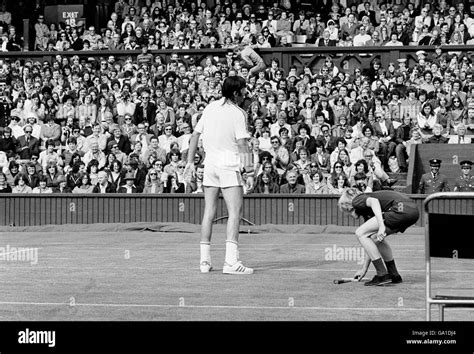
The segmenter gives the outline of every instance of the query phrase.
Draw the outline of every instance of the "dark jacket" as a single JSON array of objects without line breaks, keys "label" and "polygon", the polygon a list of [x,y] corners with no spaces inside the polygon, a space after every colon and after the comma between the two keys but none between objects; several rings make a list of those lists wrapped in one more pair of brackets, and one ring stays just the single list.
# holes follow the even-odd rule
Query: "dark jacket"
[{"label": "dark jacket", "polygon": [[[156,105],[151,102],[147,104],[146,111],[146,120],[149,124],[149,126],[151,126],[156,123],[155,122],[156,110]],[[145,120],[144,115],[144,108],[141,103],[136,106],[136,107],[134,115],[134,123],[137,124],[141,123]]]},{"label": "dark jacket", "polygon": [[[112,193],[116,193],[116,186],[113,184],[112,183],[108,183],[108,185],[106,187],[106,193],[108,194]],[[92,193],[101,193],[100,188],[98,183],[97,185],[95,185],[92,191]]]},{"label": "dark jacket", "polygon": [[72,189],[67,186],[66,186],[62,191],[59,186],[55,188],[53,188],[53,193],[58,193],[63,194],[72,193]]},{"label": "dark jacket", "polygon": [[[121,186],[118,190],[117,192],[120,193],[125,193],[126,195],[127,191],[127,188],[125,186]],[[134,186],[132,186],[132,194],[138,193],[138,191],[136,187]]]},{"label": "dark jacket", "polygon": [[24,135],[19,137],[17,140],[18,141],[17,146],[17,150],[16,150],[20,157],[20,159],[29,160],[33,154],[39,155],[39,146],[40,144],[38,139],[32,136],[30,138],[28,142],[26,140],[26,136]]},{"label": "dark jacket", "polygon": [[306,189],[305,186],[297,183],[293,186],[290,186],[289,183],[285,183],[287,184],[283,184],[280,188],[280,193],[285,194],[305,194]]},{"label": "dark jacket", "polygon": [[[120,151],[128,155],[132,152],[130,141],[128,137],[124,135],[121,135],[117,144]],[[107,154],[111,152],[108,147],[108,143],[110,142],[114,142],[116,141],[114,136],[112,136],[107,139],[107,145],[106,154]]]}]

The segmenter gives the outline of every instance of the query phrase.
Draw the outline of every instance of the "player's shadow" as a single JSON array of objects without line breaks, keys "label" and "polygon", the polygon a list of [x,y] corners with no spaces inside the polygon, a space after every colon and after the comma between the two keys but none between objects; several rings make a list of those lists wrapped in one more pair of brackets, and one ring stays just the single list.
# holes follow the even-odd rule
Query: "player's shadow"
[{"label": "player's shadow", "polygon": [[260,270],[290,269],[293,268],[297,269],[300,268],[309,269],[316,268],[326,264],[327,266],[328,262],[326,261],[302,260],[296,260],[292,261],[286,261],[264,262],[254,266]]}]

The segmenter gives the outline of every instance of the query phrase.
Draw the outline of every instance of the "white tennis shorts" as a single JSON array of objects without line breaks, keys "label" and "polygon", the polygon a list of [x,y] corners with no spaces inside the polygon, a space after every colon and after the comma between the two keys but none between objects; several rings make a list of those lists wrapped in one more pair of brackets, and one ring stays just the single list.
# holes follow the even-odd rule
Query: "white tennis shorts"
[{"label": "white tennis shorts", "polygon": [[205,165],[204,170],[203,185],[207,187],[217,187],[222,188],[239,186],[243,186],[243,181],[241,175],[239,171],[228,170],[219,168],[208,164],[209,165]]}]

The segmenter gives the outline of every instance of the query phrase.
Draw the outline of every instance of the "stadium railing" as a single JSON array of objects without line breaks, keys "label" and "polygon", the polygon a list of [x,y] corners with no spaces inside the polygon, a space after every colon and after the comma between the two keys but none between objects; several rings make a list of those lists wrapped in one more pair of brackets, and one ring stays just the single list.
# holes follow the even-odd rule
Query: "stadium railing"
[{"label": "stadium railing", "polygon": [[431,305],[439,305],[439,319],[444,322],[444,309],[448,307],[454,308],[465,307],[474,307],[474,297],[472,286],[468,279],[460,283],[467,287],[449,288],[444,290],[445,294],[439,293],[432,297],[432,287],[433,283],[432,272],[432,258],[444,258],[445,263],[449,263],[450,266],[462,267],[464,271],[468,261],[468,270],[472,269],[474,258],[474,248],[472,244],[472,232],[474,217],[474,192],[468,192],[456,193],[452,192],[430,194],[424,201],[425,223],[425,255],[426,277],[426,320],[431,321]]},{"label": "stadium railing", "polygon": [[[356,47],[328,47],[320,48],[312,46],[305,47],[277,47],[256,49],[268,66],[272,59],[277,58],[282,68],[288,70],[291,65],[296,65],[299,70],[306,66],[315,69],[320,67],[328,54],[332,57],[335,65],[341,69],[352,73],[355,68],[368,69],[374,59],[379,59],[383,67],[387,67],[390,62],[397,64],[397,58],[407,58],[407,67],[413,66],[417,61],[416,51],[423,50],[430,56],[435,50],[434,46],[408,46]],[[117,51],[106,50],[102,51],[79,51],[51,52],[29,51],[0,53],[0,58],[9,58],[13,61],[19,59],[29,59],[35,61],[51,60],[54,56],[59,55],[69,57],[78,55],[82,58],[92,57],[96,58],[114,55],[117,59],[122,60],[129,56],[136,57],[141,51]],[[196,63],[203,63],[207,56],[224,58],[228,49],[204,49],[179,49],[155,50],[149,52],[155,55],[160,55],[165,62],[173,52],[177,54],[186,61],[193,58]],[[450,46],[442,46],[442,53],[453,52],[469,54],[469,50],[474,52],[474,46]]]}]

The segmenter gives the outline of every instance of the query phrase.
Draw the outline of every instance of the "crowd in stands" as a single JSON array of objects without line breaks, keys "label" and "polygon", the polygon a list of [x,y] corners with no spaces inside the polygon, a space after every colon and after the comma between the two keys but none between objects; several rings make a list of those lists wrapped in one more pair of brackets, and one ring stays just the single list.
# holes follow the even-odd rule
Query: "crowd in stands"
[{"label": "crowd in stands", "polygon": [[[412,66],[403,57],[384,68],[376,58],[368,69],[356,68],[350,71],[338,67],[329,55],[316,67],[291,67],[285,70],[276,58],[249,74],[253,68],[239,55],[239,48],[258,47],[259,38],[232,35],[233,24],[241,22],[253,30],[252,13],[260,20],[272,14],[280,19],[292,11],[277,3],[269,8],[238,7],[226,1],[212,9],[190,3],[190,7],[163,7],[160,0],[143,7],[131,1],[117,1],[116,11],[104,32],[125,49],[138,38],[141,53],[131,55],[122,60],[106,54],[98,59],[80,53],[74,56],[55,55],[52,61],[39,62],[26,59],[0,59],[0,176],[0,193],[201,193],[205,153],[200,145],[195,158],[196,169],[190,178],[184,174],[190,136],[207,103],[220,98],[222,81],[226,76],[240,75],[247,79],[248,91],[243,107],[248,113],[248,126],[253,138],[250,142],[255,161],[253,169],[243,173],[245,193],[280,193],[339,194],[346,186],[356,186],[366,191],[388,188],[394,184],[388,173],[399,171],[405,172],[413,143],[470,143],[474,127],[474,94],[472,61],[469,55],[456,52],[443,52],[439,46],[433,54],[417,51],[417,62]],[[214,38],[219,46],[227,47],[226,38],[219,29],[230,20],[231,44],[223,57],[210,56],[200,62],[191,57],[172,53],[169,59],[148,49],[160,49],[163,42],[175,49],[182,48],[181,38],[194,42],[193,20],[201,39],[208,36],[208,44]],[[64,29],[56,35],[82,39],[80,44],[95,48],[104,38],[94,32],[80,33],[77,28]],[[303,13],[291,24],[289,31],[296,33],[309,30]],[[260,30],[272,30],[280,42],[279,27],[268,19]],[[368,17],[374,28],[382,18],[379,11]],[[450,12],[443,2],[429,11]],[[333,6],[319,15],[335,19]],[[152,47],[144,43],[158,38],[159,47]],[[49,39],[38,41],[38,45],[52,46]],[[385,6],[387,17],[397,6]],[[364,22],[357,5],[354,5],[357,18]],[[240,47],[233,48],[236,37]]]},{"label": "crowd in stands", "polygon": [[406,1],[316,1],[312,12],[300,10],[290,1],[263,1],[258,5],[252,5],[242,1],[218,0],[213,8],[207,7],[206,2],[170,1],[119,0],[115,3],[114,10],[104,28],[98,29],[81,21],[75,27],[64,23],[45,23],[44,15],[40,14],[34,27],[36,32],[35,49],[52,51],[75,50],[132,50],[147,46],[150,50],[169,49],[231,48],[241,43],[249,43],[258,48],[266,48],[278,46],[290,46],[297,36],[301,36],[306,43],[317,46],[346,46],[458,45],[474,43],[474,19],[467,5],[461,0],[450,6],[446,0],[422,3],[414,0]]}]

